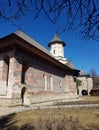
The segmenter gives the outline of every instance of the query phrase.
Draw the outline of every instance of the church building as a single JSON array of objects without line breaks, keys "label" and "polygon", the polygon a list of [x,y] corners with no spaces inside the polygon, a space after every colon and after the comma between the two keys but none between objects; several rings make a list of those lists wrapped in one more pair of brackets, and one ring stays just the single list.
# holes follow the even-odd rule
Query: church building
[{"label": "church building", "polygon": [[41,95],[50,95],[57,94],[61,95],[63,94],[67,95],[72,94],[76,94],[76,82],[74,81],[74,77],[75,77],[79,74],[79,70],[76,69],[67,60],[64,56],[64,50],[65,42],[60,39],[56,33],[54,37],[48,44],[48,48],[49,46],[50,51],[44,47],[39,43],[26,34],[20,30],[18,30],[18,31],[2,38],[0,38],[0,97],[1,99],[5,99],[14,100],[23,98],[25,93],[29,94],[31,99],[31,104],[33,101],[33,95],[37,97]]}]

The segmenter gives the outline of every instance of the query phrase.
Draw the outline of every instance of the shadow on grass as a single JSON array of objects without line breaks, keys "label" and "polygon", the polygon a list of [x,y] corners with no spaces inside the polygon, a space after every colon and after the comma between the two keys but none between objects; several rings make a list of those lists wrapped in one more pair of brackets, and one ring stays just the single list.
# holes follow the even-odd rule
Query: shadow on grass
[{"label": "shadow on grass", "polygon": [[10,114],[6,116],[0,117],[0,130],[6,130],[10,129],[11,130],[16,130],[14,129],[18,130],[18,127],[13,125],[18,121],[13,121],[13,119],[15,115],[15,113],[11,114]]},{"label": "shadow on grass", "polygon": [[63,119],[55,119],[54,117],[54,119],[50,117],[48,119],[47,116],[44,120],[42,117],[39,117],[37,121],[34,124],[34,120],[32,121],[30,122],[32,123],[25,124],[19,128],[20,127],[16,126],[16,123],[19,121],[15,120],[14,122],[14,117],[17,115],[15,113],[11,114],[10,114],[6,116],[1,117],[0,120],[0,130],[84,130],[82,129],[78,129],[82,127],[81,126],[78,119],[76,120],[75,118],[74,120],[72,116],[68,118],[66,117],[61,118]]}]

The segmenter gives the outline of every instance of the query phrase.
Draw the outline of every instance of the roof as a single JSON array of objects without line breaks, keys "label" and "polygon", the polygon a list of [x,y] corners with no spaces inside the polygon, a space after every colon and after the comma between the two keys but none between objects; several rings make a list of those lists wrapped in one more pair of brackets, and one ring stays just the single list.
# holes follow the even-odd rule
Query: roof
[{"label": "roof", "polygon": [[76,69],[72,62],[70,61],[65,64],[72,69]]},{"label": "roof", "polygon": [[59,37],[57,33],[56,32],[53,38],[49,43],[48,45],[49,47],[53,44],[57,42],[57,43],[62,44],[63,44],[63,46],[67,45],[63,42],[65,41],[62,41]]},{"label": "roof", "polygon": [[35,40],[29,36],[25,33],[19,30],[14,33],[15,34],[21,38],[28,42],[32,45],[41,50],[47,54],[51,56],[52,56],[48,49],[47,49],[43,46],[40,44]]},{"label": "roof", "polygon": [[86,70],[82,70],[79,72],[79,76],[82,76],[80,77],[85,76],[91,76],[84,71]]},{"label": "roof", "polygon": [[75,70],[66,65],[65,65],[61,63],[53,57],[49,51],[49,50],[44,47],[39,43],[26,34],[20,30],[16,31],[16,32],[9,35],[0,39],[0,49],[3,49],[5,47],[14,45],[14,44],[19,46],[20,47],[25,50],[27,50],[32,53],[38,56],[47,61],[47,62],[52,64],[56,66],[62,68],[60,69],[64,69],[64,70],[69,72],[73,74],[71,75],[78,75],[79,70]]}]

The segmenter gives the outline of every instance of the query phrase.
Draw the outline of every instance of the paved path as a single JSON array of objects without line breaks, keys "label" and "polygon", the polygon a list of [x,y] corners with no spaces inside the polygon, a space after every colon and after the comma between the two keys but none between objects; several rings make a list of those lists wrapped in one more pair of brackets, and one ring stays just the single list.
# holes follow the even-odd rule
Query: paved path
[{"label": "paved path", "polygon": [[79,108],[84,107],[82,108],[87,107],[99,107],[99,104],[86,104],[72,105],[62,105],[54,106],[48,105],[44,105],[36,104],[38,105],[25,106],[11,107],[0,107],[0,116],[2,116],[7,115],[12,113],[16,113],[28,110],[41,109],[47,109],[60,108]]},{"label": "paved path", "polygon": [[12,113],[17,112],[17,111],[22,109],[22,107],[0,107],[0,116],[7,115]]}]

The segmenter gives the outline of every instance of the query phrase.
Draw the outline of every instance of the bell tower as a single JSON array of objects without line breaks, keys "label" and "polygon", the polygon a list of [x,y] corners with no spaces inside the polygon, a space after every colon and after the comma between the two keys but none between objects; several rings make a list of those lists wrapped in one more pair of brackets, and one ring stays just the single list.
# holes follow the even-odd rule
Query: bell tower
[{"label": "bell tower", "polygon": [[66,58],[64,56],[64,46],[67,45],[63,42],[65,41],[62,41],[59,37],[57,33],[53,36],[55,37],[50,41],[48,45],[50,48],[50,52],[53,56],[53,57],[59,61],[64,64],[68,63],[67,62]]}]

